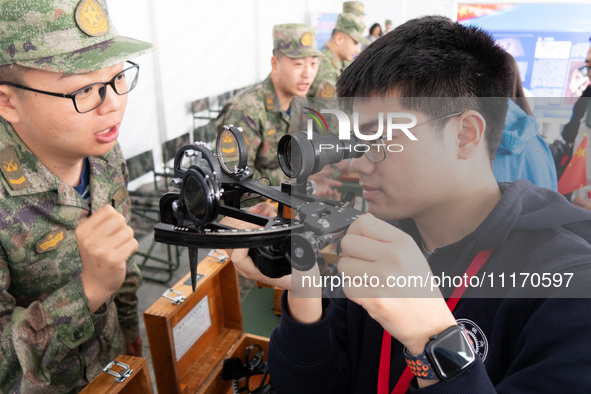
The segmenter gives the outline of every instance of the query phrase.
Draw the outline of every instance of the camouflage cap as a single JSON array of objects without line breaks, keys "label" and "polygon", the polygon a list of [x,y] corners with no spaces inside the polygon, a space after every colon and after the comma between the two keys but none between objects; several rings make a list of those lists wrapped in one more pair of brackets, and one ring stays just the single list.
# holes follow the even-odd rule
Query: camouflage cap
[{"label": "camouflage cap", "polygon": [[347,34],[357,42],[366,45],[370,44],[369,40],[363,36],[365,25],[359,16],[349,13],[342,13],[338,15],[336,26],[335,25],[335,30]]},{"label": "camouflage cap", "polygon": [[119,36],[110,19],[104,0],[0,0],[0,65],[17,64],[27,67],[62,73],[83,73],[108,67],[153,50],[152,44],[126,37]]},{"label": "camouflage cap", "polygon": [[391,25],[393,24],[391,19],[387,19],[386,18],[385,23],[387,26],[388,24]]},{"label": "camouflage cap", "polygon": [[348,1],[343,3],[343,12],[346,13],[352,13],[358,16],[362,16],[366,14],[364,12],[364,7],[362,2],[354,1]]},{"label": "camouflage cap", "polygon": [[274,48],[280,51],[287,56],[294,58],[300,58],[312,56],[316,56],[320,57],[324,55],[317,49],[316,33],[316,29],[311,26],[303,24],[282,24],[273,26],[273,32]]}]

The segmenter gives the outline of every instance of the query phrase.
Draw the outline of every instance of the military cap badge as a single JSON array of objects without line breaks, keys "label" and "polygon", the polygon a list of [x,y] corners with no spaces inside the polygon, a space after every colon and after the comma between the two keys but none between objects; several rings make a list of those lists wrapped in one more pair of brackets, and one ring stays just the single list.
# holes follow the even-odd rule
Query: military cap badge
[{"label": "military cap badge", "polygon": [[311,46],[313,42],[313,38],[311,33],[307,32],[301,36],[300,43],[304,46]]},{"label": "military cap badge", "polygon": [[82,0],[76,8],[75,18],[77,24],[82,31],[88,35],[96,37],[105,35],[105,34],[109,33],[110,29],[108,17],[104,8],[97,0]]}]

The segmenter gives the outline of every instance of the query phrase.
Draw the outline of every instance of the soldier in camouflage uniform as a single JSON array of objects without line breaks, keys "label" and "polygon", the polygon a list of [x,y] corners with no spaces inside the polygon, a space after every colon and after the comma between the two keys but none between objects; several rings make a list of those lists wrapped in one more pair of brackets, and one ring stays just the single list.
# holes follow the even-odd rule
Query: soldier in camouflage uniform
[{"label": "soldier in camouflage uniform", "polygon": [[370,42],[363,36],[365,26],[360,17],[351,13],[341,13],[338,17],[336,25],[331,37],[322,49],[324,56],[321,61],[318,73],[311,88],[308,93],[308,97],[321,97],[326,98],[335,96],[337,79],[345,68],[355,57],[360,51],[359,44],[365,44]]},{"label": "soldier in camouflage uniform", "polygon": [[[343,3],[343,13],[350,13],[358,16],[360,21],[363,22],[365,13],[364,12],[364,6],[362,2],[354,1],[348,1]],[[347,67],[352,61],[346,60],[343,63],[343,69]]]},{"label": "soldier in camouflage uniform", "polygon": [[[102,368],[120,354],[141,355],[136,292],[141,280],[138,268],[130,257],[138,247],[129,223],[130,203],[126,188],[127,168],[116,140],[127,100],[125,94],[134,87],[138,68],[123,61],[151,50],[151,44],[119,36],[112,25],[104,3],[100,0],[0,0],[0,181],[0,392],[52,393],[77,392],[100,373]],[[106,81],[110,86],[97,84]]]},{"label": "soldier in camouflage uniform", "polygon": [[290,107],[293,96],[305,97],[317,72],[320,53],[316,48],[316,28],[301,24],[284,24],[273,26],[274,51],[271,61],[272,71],[265,80],[240,93],[224,106],[216,122],[217,129],[226,124],[232,124],[243,128],[248,150],[248,163],[255,171],[255,179],[265,177],[275,186],[287,179],[281,170],[277,158],[277,147],[279,139],[290,131]]},{"label": "soldier in camouflage uniform", "polygon": [[385,22],[385,29],[384,34],[385,34],[389,33],[392,29],[393,25],[393,23],[391,19],[386,19]]}]

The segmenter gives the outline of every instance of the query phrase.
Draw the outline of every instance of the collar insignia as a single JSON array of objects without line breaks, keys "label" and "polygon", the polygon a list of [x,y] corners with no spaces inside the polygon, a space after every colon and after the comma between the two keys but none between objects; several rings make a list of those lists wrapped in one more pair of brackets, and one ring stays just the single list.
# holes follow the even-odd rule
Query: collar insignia
[{"label": "collar insignia", "polygon": [[26,178],[24,172],[16,155],[16,153],[13,147],[8,147],[0,151],[0,169],[12,190],[21,190],[31,185]]}]

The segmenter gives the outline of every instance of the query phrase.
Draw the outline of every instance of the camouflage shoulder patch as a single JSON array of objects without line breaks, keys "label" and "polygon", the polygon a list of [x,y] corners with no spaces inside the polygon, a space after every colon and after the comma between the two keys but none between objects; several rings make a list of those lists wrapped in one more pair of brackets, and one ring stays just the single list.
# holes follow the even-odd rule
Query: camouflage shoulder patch
[{"label": "camouflage shoulder patch", "polygon": [[8,183],[13,190],[20,190],[30,186],[30,182],[25,177],[24,172],[16,155],[14,147],[9,147],[4,149],[0,150],[0,158],[1,170]]},{"label": "camouflage shoulder patch", "polygon": [[121,203],[123,201],[126,199],[128,194],[126,189],[124,188],[126,187],[120,187],[114,194],[111,200],[112,200],[112,206],[117,209]]},{"label": "camouflage shoulder patch", "polygon": [[64,241],[66,237],[65,233],[63,229],[58,229],[60,230],[55,230],[46,235],[42,240],[37,243],[36,248],[37,253],[41,253],[48,252],[54,250]]},{"label": "camouflage shoulder patch", "polygon": [[336,70],[339,75],[341,74],[343,69],[341,68],[340,67],[338,63],[337,65],[337,60],[333,58],[331,62],[335,70]]},{"label": "camouflage shoulder patch", "polygon": [[317,97],[328,98],[335,97],[336,92],[336,88],[332,85],[327,83],[321,86],[318,91],[317,96]]},{"label": "camouflage shoulder patch", "polygon": [[83,32],[90,36],[96,37],[105,35],[110,32],[109,20],[105,10],[97,0],[83,0],[77,5],[75,13],[75,19],[78,26]]}]

